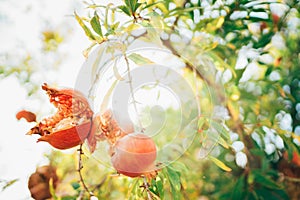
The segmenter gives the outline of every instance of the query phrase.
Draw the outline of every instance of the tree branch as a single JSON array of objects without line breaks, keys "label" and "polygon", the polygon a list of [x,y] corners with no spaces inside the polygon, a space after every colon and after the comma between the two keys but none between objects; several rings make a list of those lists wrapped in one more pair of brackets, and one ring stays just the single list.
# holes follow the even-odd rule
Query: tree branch
[{"label": "tree branch", "polygon": [[[82,171],[83,167],[82,162],[82,155],[84,154],[82,148],[82,144],[81,144],[78,150],[78,168],[77,170],[79,175],[80,181],[80,182],[82,185],[85,191],[88,193],[90,199],[91,196],[93,196],[93,194],[88,188],[83,178]],[[83,195],[80,195],[79,199],[83,199]]]}]

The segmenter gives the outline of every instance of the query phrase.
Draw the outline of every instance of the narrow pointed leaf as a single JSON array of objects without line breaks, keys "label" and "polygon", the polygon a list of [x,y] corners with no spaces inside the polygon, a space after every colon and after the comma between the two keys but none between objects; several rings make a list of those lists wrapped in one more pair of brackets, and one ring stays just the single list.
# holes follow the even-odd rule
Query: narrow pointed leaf
[{"label": "narrow pointed leaf", "polygon": [[211,120],[210,122],[212,127],[216,129],[217,131],[224,139],[229,140],[230,138],[229,131],[226,130],[223,126],[223,125],[218,122]]},{"label": "narrow pointed leaf", "polygon": [[137,0],[125,0],[125,2],[126,6],[130,9],[131,13],[131,14],[135,11],[135,7],[137,2]]},{"label": "narrow pointed leaf", "polygon": [[120,74],[118,70],[117,61],[117,60],[116,58],[113,65],[113,69],[114,75],[115,76],[117,80],[121,80],[121,81],[125,79],[120,75]]},{"label": "narrow pointed leaf", "polygon": [[149,4],[146,5],[146,6],[141,9],[143,10],[149,8],[155,5],[160,3],[164,3],[164,1],[159,1]]},{"label": "narrow pointed leaf", "polygon": [[16,182],[18,181],[18,179],[14,179],[12,180],[11,180],[5,183],[6,184],[2,187],[2,191],[3,191],[12,185]]},{"label": "narrow pointed leaf", "polygon": [[278,182],[276,182],[269,177],[257,170],[253,170],[252,173],[253,173],[255,182],[256,182],[270,189],[279,189],[283,188],[281,186],[276,183]]},{"label": "narrow pointed leaf", "polygon": [[114,90],[116,85],[118,81],[116,80],[115,80],[105,95],[102,102],[100,107],[100,111],[101,113],[105,111],[105,110],[108,106],[108,105],[110,98],[111,95]]},{"label": "narrow pointed leaf", "polygon": [[127,57],[135,63],[135,64],[140,65],[149,64],[154,63],[154,62],[147,58],[142,56],[141,55],[136,53],[133,53],[131,54]]},{"label": "narrow pointed leaf", "polygon": [[118,7],[118,8],[122,10],[126,15],[131,16],[130,10],[128,10],[127,6],[122,5]]},{"label": "narrow pointed leaf", "polygon": [[88,37],[89,38],[92,40],[95,40],[95,38],[91,31],[85,24],[83,20],[78,16],[76,12],[74,12],[75,17],[80,26],[82,27],[85,33]]},{"label": "narrow pointed leaf", "polygon": [[91,20],[90,23],[93,29],[96,33],[102,37],[103,37],[103,35],[102,31],[99,17],[95,11],[94,16]]},{"label": "narrow pointed leaf", "polygon": [[224,163],[218,159],[214,157],[210,156],[207,157],[212,161],[219,167],[225,171],[229,172],[233,170]]}]

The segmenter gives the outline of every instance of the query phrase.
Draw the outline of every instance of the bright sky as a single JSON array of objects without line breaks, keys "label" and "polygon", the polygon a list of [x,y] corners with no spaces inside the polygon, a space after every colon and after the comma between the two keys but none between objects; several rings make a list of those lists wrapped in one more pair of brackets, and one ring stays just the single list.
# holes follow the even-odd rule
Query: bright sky
[{"label": "bright sky", "polygon": [[[55,81],[64,86],[73,87],[78,71],[85,60],[82,54],[82,52],[89,44],[81,29],[77,24],[74,18],[70,17],[75,9],[80,12],[80,1],[70,1],[48,0],[41,1],[29,0],[24,1],[12,0],[2,0],[0,3],[0,58],[2,59],[1,55],[8,53],[12,55],[19,56],[29,52],[33,55],[40,54],[41,45],[40,40],[42,31],[46,28],[54,28],[64,33],[69,30],[73,31],[68,36],[67,40],[63,43],[60,49],[62,55],[67,54],[66,58],[63,62],[59,71],[54,76],[46,71],[36,77],[36,81],[40,81],[44,76],[46,80]],[[0,199],[6,199],[21,200],[30,199],[30,194],[27,185],[28,178],[35,170],[36,166],[47,164],[47,160],[43,156],[44,152],[49,151],[50,147],[45,143],[36,143],[37,137],[24,135],[34,124],[28,124],[25,120],[17,121],[14,115],[22,108],[34,108],[35,102],[26,98],[26,91],[19,84],[17,78],[10,77],[0,81],[1,100],[0,109],[0,118],[1,122],[0,127],[0,135],[2,139],[0,141],[0,180],[5,180],[20,179],[16,183],[2,192],[0,190]],[[42,55],[38,58],[38,65],[46,64],[49,60],[42,60],[46,57]]]}]

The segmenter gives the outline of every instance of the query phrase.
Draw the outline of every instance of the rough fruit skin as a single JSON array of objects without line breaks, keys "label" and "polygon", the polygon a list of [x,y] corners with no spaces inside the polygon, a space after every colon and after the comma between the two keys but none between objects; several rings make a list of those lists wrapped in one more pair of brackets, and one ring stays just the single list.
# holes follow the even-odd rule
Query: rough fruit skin
[{"label": "rough fruit skin", "polygon": [[35,122],[36,120],[36,115],[33,113],[29,111],[25,110],[23,110],[19,111],[16,115],[16,117],[19,121],[22,117],[23,118],[28,122]]},{"label": "rough fruit skin", "polygon": [[47,142],[54,147],[58,149],[68,149],[82,144],[85,139],[87,139],[90,151],[92,152],[95,150],[96,142],[93,134],[91,130],[93,117],[93,112],[91,109],[88,101],[82,93],[73,89],[60,89],[48,86],[49,85],[45,84],[41,87],[48,94],[49,100],[57,109],[56,113],[49,117],[45,118],[38,122],[36,126],[31,129],[27,134],[31,135],[36,133],[42,137],[38,139],[38,142],[43,141]]},{"label": "rough fruit skin", "polygon": [[126,135],[118,140],[113,148],[113,151],[111,159],[113,167],[120,173],[127,176],[132,177],[137,177],[153,170],[154,164],[156,157],[156,146],[153,140],[149,137],[140,133],[136,134],[134,133]]},{"label": "rough fruit skin", "polygon": [[55,189],[59,181],[56,173],[56,169],[52,166],[42,166],[37,168],[35,173],[31,174],[31,175],[28,180],[28,188],[31,194],[32,195],[30,196],[36,200],[41,200],[50,199],[52,196],[50,192],[50,180],[52,180],[52,185]]},{"label": "rough fruit skin", "polygon": [[[114,145],[117,140],[121,138],[127,134],[131,133],[135,130],[134,129],[132,122],[128,119],[124,118],[121,114],[117,113],[114,113],[111,109],[107,109],[104,113],[95,115],[94,119],[94,123],[96,127],[97,130],[94,132],[96,132],[95,136],[97,139],[102,140],[106,139],[109,143],[109,144]],[[116,119],[118,118],[119,120]]]},{"label": "rough fruit skin", "polygon": [[44,135],[39,138],[37,142],[43,141],[47,142],[57,149],[61,149],[62,150],[71,148],[79,145],[83,143],[84,139],[88,136],[90,128],[91,128],[91,122],[86,122],[86,123],[79,125],[63,130],[59,130],[59,131]]}]

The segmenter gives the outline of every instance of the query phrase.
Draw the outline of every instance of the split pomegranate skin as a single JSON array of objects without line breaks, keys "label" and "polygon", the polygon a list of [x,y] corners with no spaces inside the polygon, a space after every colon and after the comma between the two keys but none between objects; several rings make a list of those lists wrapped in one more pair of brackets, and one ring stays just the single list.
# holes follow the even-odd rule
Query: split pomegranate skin
[{"label": "split pomegranate skin", "polygon": [[119,173],[129,177],[137,177],[142,175],[153,170],[157,154],[156,146],[153,140],[149,136],[139,133],[131,133],[119,139],[113,147],[112,153],[111,160],[113,166]]},{"label": "split pomegranate skin", "polygon": [[91,127],[91,122],[86,122],[86,123],[68,128],[69,129],[61,130],[57,131],[50,134],[46,134],[42,136],[38,139],[38,143],[42,141],[47,142],[54,147],[61,150],[66,149],[68,149],[77,146],[82,143],[84,139],[88,137],[89,131]]},{"label": "split pomegranate skin", "polygon": [[46,84],[42,85],[42,89],[45,90],[49,97],[50,102],[58,109],[55,114],[47,118],[42,119],[37,125],[30,130],[27,134],[37,134],[41,136],[37,142],[42,142],[40,141],[48,142],[52,146],[58,149],[68,149],[79,145],[83,143],[87,139],[91,152],[95,151],[96,142],[93,137],[93,133],[91,130],[92,127],[93,113],[87,100],[82,93],[73,89],[62,89],[51,87]]}]

